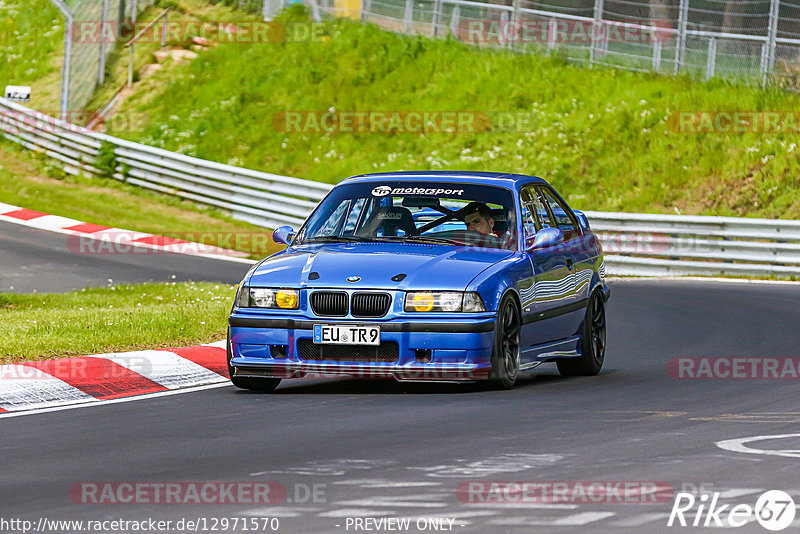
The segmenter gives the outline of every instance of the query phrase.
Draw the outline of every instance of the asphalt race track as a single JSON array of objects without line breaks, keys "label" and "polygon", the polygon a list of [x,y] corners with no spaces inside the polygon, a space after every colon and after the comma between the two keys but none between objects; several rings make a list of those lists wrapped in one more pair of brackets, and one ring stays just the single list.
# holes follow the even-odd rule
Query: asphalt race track
[{"label": "asphalt race track", "polygon": [[[431,531],[437,520],[450,532],[644,532],[707,531],[711,528],[667,526],[674,497],[655,502],[518,502],[513,494],[502,502],[472,502],[456,490],[470,483],[632,481],[665,482],[675,490],[718,492],[719,504],[755,504],[758,495],[767,489],[783,489],[800,502],[800,436],[749,442],[757,454],[722,449],[716,442],[737,438],[796,434],[800,413],[796,380],[673,379],[667,373],[668,360],[678,357],[799,357],[797,319],[800,285],[618,279],[612,282],[612,297],[608,304],[608,350],[605,368],[599,377],[561,378],[551,364],[541,368],[511,391],[490,391],[474,385],[402,384],[386,381],[327,380],[284,382],[273,395],[242,392],[229,386],[128,402],[0,419],[0,489],[0,517],[32,520],[130,520],[202,520],[210,533],[214,520],[225,518],[277,518],[278,532],[378,532],[356,528],[355,518],[411,518],[409,532]],[[273,503],[201,504],[89,504],[81,489],[103,487],[103,483],[189,483],[212,481],[272,484],[287,489],[286,498]],[[125,262],[111,275],[112,267],[69,258],[86,280],[97,274],[122,280],[161,279],[166,271],[188,278],[236,281],[242,264],[211,272],[204,263],[178,272],[185,257],[155,268]],[[27,233],[14,228],[19,240],[11,242],[8,227],[2,226],[2,248],[14,247],[20,262],[29,250],[18,248]],[[29,245],[43,263],[60,261],[57,253]],[[753,520],[736,532],[767,532]],[[685,517],[693,521],[696,507]]]},{"label": "asphalt race track", "polygon": [[244,264],[182,254],[161,253],[142,247],[130,247],[130,253],[120,254],[81,254],[71,251],[66,235],[0,221],[0,254],[2,269],[0,273],[0,292],[67,292],[89,286],[104,286],[110,278],[116,283],[138,283],[150,281],[219,281],[234,284],[239,282],[250,267]]}]

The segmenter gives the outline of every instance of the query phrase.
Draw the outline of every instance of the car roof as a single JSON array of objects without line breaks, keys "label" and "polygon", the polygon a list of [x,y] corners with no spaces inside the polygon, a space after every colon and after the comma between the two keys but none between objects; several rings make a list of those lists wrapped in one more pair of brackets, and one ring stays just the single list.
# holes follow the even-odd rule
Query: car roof
[{"label": "car roof", "polygon": [[354,176],[341,181],[340,184],[351,183],[365,183],[388,181],[430,181],[492,185],[502,186],[513,189],[523,184],[530,183],[546,183],[542,178],[520,174],[476,171],[403,171],[401,172],[373,173]]}]

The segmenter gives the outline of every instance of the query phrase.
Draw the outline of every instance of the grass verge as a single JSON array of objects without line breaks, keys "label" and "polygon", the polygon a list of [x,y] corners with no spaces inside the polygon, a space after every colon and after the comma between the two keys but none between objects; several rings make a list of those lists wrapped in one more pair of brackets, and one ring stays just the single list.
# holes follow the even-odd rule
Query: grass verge
[{"label": "grass verge", "polygon": [[90,288],[68,294],[18,294],[0,293],[0,363],[8,363],[101,353],[195,345],[224,339],[226,321],[235,292],[234,288],[224,284],[204,283],[173,283],[165,284],[149,283]]}]

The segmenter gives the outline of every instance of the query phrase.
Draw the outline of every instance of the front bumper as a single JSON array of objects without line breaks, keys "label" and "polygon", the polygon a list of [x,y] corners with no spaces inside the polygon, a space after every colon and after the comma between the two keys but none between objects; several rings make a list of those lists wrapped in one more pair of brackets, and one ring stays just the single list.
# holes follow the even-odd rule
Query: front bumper
[{"label": "front bumper", "polygon": [[[305,317],[269,316],[235,312],[229,319],[231,335],[231,363],[235,376],[251,377],[299,378],[304,377],[325,378],[329,377],[390,378],[406,381],[471,381],[487,379],[490,371],[495,322],[493,314],[483,314],[479,317],[460,318],[379,321],[316,319]],[[311,360],[302,358],[301,341],[307,348],[313,337],[314,324],[379,325],[381,329],[381,343],[397,344],[397,361],[348,361],[339,355],[336,361],[317,358]],[[429,357],[430,361],[419,361],[420,355]]]}]

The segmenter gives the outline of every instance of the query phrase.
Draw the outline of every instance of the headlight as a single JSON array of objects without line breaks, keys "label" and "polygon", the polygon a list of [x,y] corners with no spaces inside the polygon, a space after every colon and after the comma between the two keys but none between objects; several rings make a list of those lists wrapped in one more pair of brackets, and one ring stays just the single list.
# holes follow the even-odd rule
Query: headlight
[{"label": "headlight", "polygon": [[237,307],[247,307],[277,309],[299,309],[299,295],[298,290],[288,289],[255,288],[241,287],[237,303]]},{"label": "headlight", "polygon": [[479,293],[452,292],[437,292],[426,291],[422,292],[410,292],[406,294],[405,305],[405,312],[475,312],[486,311]]},{"label": "headlight", "polygon": [[469,293],[465,293],[464,296],[462,311],[467,312],[482,312],[486,311],[483,301],[478,293],[471,292]]}]

